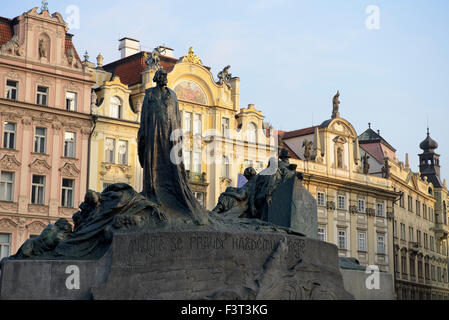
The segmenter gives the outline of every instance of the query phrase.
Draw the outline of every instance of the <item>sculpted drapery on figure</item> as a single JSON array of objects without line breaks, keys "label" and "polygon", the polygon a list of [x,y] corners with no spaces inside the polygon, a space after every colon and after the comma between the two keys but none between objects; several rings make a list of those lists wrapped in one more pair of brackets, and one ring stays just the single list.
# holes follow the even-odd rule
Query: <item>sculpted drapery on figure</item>
[{"label": "sculpted drapery on figure", "polygon": [[195,198],[189,186],[183,162],[179,161],[182,157],[182,141],[181,118],[176,93],[167,87],[167,72],[160,68],[156,73],[153,80],[158,86],[146,90],[142,108],[140,128],[138,134],[138,149],[139,161],[144,170],[143,187],[143,194],[149,199],[159,204],[165,213],[173,217],[183,218],[190,217],[196,224],[203,224],[207,222],[208,214]]}]

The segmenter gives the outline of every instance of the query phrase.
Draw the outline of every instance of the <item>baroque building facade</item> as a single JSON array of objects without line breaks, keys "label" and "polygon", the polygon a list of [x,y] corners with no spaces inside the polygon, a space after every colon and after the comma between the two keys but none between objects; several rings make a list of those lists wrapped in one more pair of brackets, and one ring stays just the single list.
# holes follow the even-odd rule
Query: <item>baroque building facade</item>
[{"label": "baroque building facade", "polygon": [[88,163],[87,158],[89,136],[91,131],[90,108],[90,96],[92,83],[90,74],[81,61],[72,42],[72,35],[68,33],[67,25],[59,13],[50,14],[46,9],[39,13],[35,8],[13,19],[0,18],[0,118],[1,122],[0,171],[0,250],[1,257],[14,253],[24,241],[33,236],[40,234],[44,227],[62,217],[70,218],[84,197],[87,186]]},{"label": "baroque building facade", "polygon": [[394,203],[394,233],[393,237],[395,290],[398,299],[448,299],[449,294],[448,275],[448,232],[446,207],[448,202],[448,194],[446,181],[441,182],[439,171],[439,155],[434,152],[438,145],[427,133],[426,139],[419,145],[423,152],[419,155],[420,171],[416,173],[411,170],[407,153],[405,163],[398,161],[394,148],[390,145],[377,133],[369,127],[359,138],[362,153],[369,165],[370,174],[388,178],[392,183],[394,190],[400,192],[401,196],[399,200]]},{"label": "baroque building facade", "polygon": [[[93,71],[96,84],[96,105],[92,108],[98,116],[97,125],[92,136],[90,159],[92,163],[99,163],[98,172],[90,172],[90,187],[101,191],[107,183],[124,182],[131,184],[139,192],[142,186],[142,170],[138,162],[136,137],[140,121],[140,114],[146,89],[154,86],[153,79],[156,69],[163,68],[168,74],[168,87],[173,89],[177,94],[182,118],[183,138],[182,148],[184,162],[191,187],[196,197],[206,208],[211,209],[215,206],[219,196],[228,186],[237,186],[239,176],[247,166],[253,166],[257,170],[261,170],[268,162],[269,157],[277,155],[276,140],[272,135],[273,131],[264,127],[264,115],[252,105],[242,109],[239,104],[240,79],[229,74],[229,65],[219,75],[219,81],[215,80],[210,68],[204,65],[192,48],[181,58],[174,58],[172,49],[165,47],[154,48],[153,52],[140,51],[139,41],[124,37],[120,42],[121,59],[103,66],[101,57]],[[113,155],[112,149],[117,153],[120,137],[128,142],[128,167],[123,166],[120,162],[120,155]],[[118,112],[111,109],[114,104],[119,105]]]},{"label": "baroque building facade", "polygon": [[282,145],[288,149],[292,158],[290,162],[296,164],[298,170],[304,173],[303,184],[317,198],[318,230],[318,239],[337,245],[339,256],[356,258],[363,266],[374,265],[378,266],[380,271],[393,273],[394,267],[392,247],[388,245],[393,242],[393,203],[397,198],[399,194],[394,191],[390,180],[366,174],[363,171],[357,134],[351,123],[340,117],[339,112],[334,112],[331,119],[325,121],[320,125],[308,128],[282,133]]}]

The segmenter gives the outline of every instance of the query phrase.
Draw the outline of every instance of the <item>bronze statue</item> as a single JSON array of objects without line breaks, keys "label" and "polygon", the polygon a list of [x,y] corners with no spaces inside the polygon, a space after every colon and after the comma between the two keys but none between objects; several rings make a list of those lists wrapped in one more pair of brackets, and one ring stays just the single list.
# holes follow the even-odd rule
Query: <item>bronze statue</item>
[{"label": "bronze statue", "polygon": [[146,65],[151,69],[157,70],[161,68],[160,61],[160,56],[166,52],[165,48],[161,46],[157,46],[159,47],[154,48],[151,54],[151,56],[149,56],[145,53],[144,55],[146,59],[145,60]]},{"label": "bronze statue", "polygon": [[158,86],[146,90],[142,108],[140,127],[138,134],[138,151],[139,161],[144,171],[143,194],[150,200],[160,205],[162,211],[173,218],[179,218],[184,219],[189,216],[196,224],[203,224],[207,222],[208,213],[199,203],[194,196],[189,186],[182,158],[182,139],[181,118],[176,93],[167,87],[167,74],[165,70],[160,69],[156,72],[153,80]]},{"label": "bronze statue", "polygon": [[385,157],[384,162],[384,166],[382,168],[382,174],[383,178],[384,178],[388,179],[390,176],[390,170],[391,166],[389,165],[388,160],[389,160],[388,157]]},{"label": "bronze statue", "polygon": [[338,90],[336,94],[333,98],[333,106],[332,119],[339,117],[339,108],[340,102],[339,98],[340,94]]}]

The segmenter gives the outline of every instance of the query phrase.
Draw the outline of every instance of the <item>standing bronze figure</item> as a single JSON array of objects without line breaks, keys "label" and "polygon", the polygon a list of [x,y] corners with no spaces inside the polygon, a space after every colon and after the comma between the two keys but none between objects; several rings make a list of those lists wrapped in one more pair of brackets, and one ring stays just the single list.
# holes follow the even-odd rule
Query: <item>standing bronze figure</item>
[{"label": "standing bronze figure", "polygon": [[207,224],[208,213],[199,203],[194,196],[189,186],[183,162],[173,158],[182,159],[182,141],[181,118],[176,93],[167,87],[167,74],[163,69],[159,69],[155,74],[153,81],[157,83],[157,86],[146,90],[145,96],[142,108],[140,129],[138,133],[138,149],[139,161],[143,169],[143,194],[150,200],[158,203],[165,214],[174,218],[184,219],[189,216],[196,224]]}]

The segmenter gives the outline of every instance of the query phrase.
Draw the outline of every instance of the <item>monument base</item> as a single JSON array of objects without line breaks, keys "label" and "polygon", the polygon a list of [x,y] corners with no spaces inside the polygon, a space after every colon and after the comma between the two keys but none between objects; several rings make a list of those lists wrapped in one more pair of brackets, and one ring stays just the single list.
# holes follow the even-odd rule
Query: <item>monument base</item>
[{"label": "monument base", "polygon": [[118,299],[192,300],[235,299],[244,300],[263,299],[298,300],[321,299],[354,299],[344,288],[342,275],[339,269],[337,249],[335,245],[296,235],[264,232],[168,231],[120,233],[114,234],[112,245],[104,256],[98,260],[83,261],[77,260],[7,260],[2,267],[0,290],[0,299],[49,299],[53,300],[68,299],[97,299],[101,300]]}]

